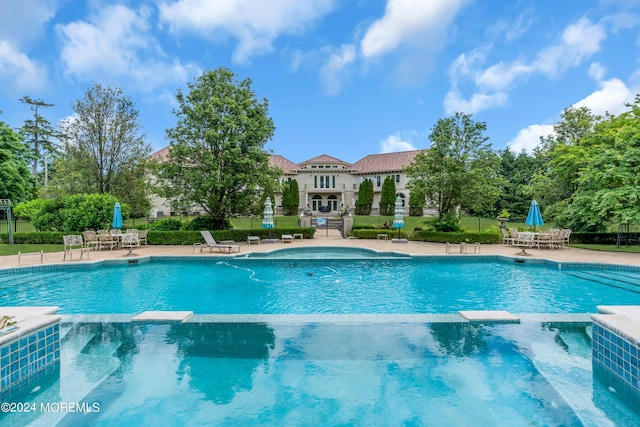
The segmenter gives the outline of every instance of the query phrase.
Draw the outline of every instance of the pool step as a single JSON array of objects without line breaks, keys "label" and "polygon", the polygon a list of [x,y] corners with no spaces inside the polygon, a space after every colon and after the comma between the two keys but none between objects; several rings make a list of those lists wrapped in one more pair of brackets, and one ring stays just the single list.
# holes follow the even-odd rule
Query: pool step
[{"label": "pool step", "polygon": [[600,284],[640,294],[640,285],[633,282],[627,278],[618,278],[617,275],[607,275],[600,272],[588,272],[564,271],[567,275]]},{"label": "pool step", "polygon": [[46,271],[48,272],[36,273],[36,272],[26,275],[19,274],[13,275],[4,275],[0,276],[0,291],[13,288],[19,287],[24,290],[26,286],[30,287],[43,285],[44,284],[48,285],[58,277],[67,275],[67,272],[63,271]]}]

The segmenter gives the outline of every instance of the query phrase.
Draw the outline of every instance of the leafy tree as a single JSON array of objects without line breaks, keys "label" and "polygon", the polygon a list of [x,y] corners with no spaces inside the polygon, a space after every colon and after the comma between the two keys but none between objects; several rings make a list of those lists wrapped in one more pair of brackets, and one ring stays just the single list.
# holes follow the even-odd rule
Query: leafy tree
[{"label": "leafy tree", "polygon": [[297,215],[298,211],[299,203],[299,188],[297,180],[293,179],[290,181],[284,183],[283,190],[283,198],[282,202],[284,210],[285,215]]},{"label": "leafy tree", "polygon": [[492,208],[499,194],[499,179],[496,171],[499,163],[499,158],[491,149],[484,134],[486,123],[473,121],[470,114],[456,113],[455,115],[439,120],[429,136],[431,145],[429,149],[418,154],[407,168],[406,172],[410,180],[422,180],[428,198],[435,206],[441,219],[447,213],[454,212],[457,206],[477,212],[482,212]]},{"label": "leafy tree", "polygon": [[423,216],[426,202],[426,190],[422,181],[418,179],[411,182],[409,187],[410,191],[409,202],[409,216]]},{"label": "leafy tree", "polygon": [[577,188],[567,209],[567,223],[572,229],[590,231],[604,231],[610,223],[640,223],[640,139],[640,96],[637,96],[634,104],[629,106],[630,110],[617,116],[608,116],[602,121],[595,125],[594,130],[582,138],[579,149],[574,146],[575,150],[585,159],[575,181]]},{"label": "leafy tree", "polygon": [[393,215],[395,206],[396,192],[395,179],[391,176],[387,176],[384,181],[381,191],[381,197],[379,205],[380,215]]},{"label": "leafy tree", "polygon": [[[113,217],[113,207],[118,200],[111,194],[77,194],[75,195],[68,195],[55,199],[41,199],[37,202],[31,203],[25,206],[19,204],[19,210],[26,210],[30,212],[32,223],[38,231],[54,231],[77,232],[89,229],[100,229],[109,228]],[[129,218],[130,208],[126,203],[121,203],[123,218]]]},{"label": "leafy tree", "polygon": [[[63,136],[53,126],[49,121],[40,114],[40,109],[49,108],[55,105],[47,103],[40,99],[32,99],[28,95],[19,100],[25,104],[29,105],[34,112],[34,118],[26,120],[22,128],[22,132],[31,149],[31,153],[33,158],[32,163],[31,172],[34,177],[38,174],[38,164],[45,161],[49,162],[60,153],[55,140]],[[43,155],[48,155],[43,160]]]},{"label": "leafy tree", "polygon": [[189,93],[178,92],[176,98],[179,106],[174,112],[178,119],[175,127],[166,131],[171,144],[168,158],[157,166],[158,192],[169,199],[179,197],[185,201],[195,204],[214,218],[216,228],[221,229],[228,226],[230,217],[252,213],[258,213],[262,210],[261,194],[271,192],[278,177],[276,169],[271,169],[268,162],[269,154],[264,148],[267,141],[273,137],[274,125],[268,114],[268,103],[266,99],[260,101],[253,92],[251,79],[237,81],[234,73],[225,67],[204,73],[188,85]]},{"label": "leafy tree", "polygon": [[15,203],[29,199],[31,196],[31,190],[33,181],[28,169],[29,156],[28,149],[21,139],[19,135],[10,128],[4,122],[0,121],[0,199],[10,199]]},{"label": "leafy tree", "polygon": [[534,153],[540,167],[532,176],[530,185],[522,189],[524,194],[537,200],[543,210],[543,216],[549,219],[553,218],[561,224],[567,227],[570,216],[568,208],[572,201],[573,195],[577,188],[577,180],[579,171],[586,163],[587,159],[585,149],[586,138],[593,133],[596,125],[602,121],[602,117],[595,115],[586,107],[565,109],[561,115],[561,120],[554,125],[554,134],[541,138],[541,143]]},{"label": "leafy tree", "polygon": [[500,162],[498,172],[502,179],[500,185],[501,191],[495,205],[495,211],[507,210],[517,216],[524,216],[527,214],[531,200],[530,196],[526,191],[531,182],[533,176],[542,166],[540,159],[522,151],[516,155],[508,148],[499,152]]},{"label": "leafy tree", "polygon": [[115,195],[124,202],[132,205],[134,212],[147,212],[149,204],[146,196],[145,169],[146,159],[152,149],[141,132],[141,125],[138,118],[139,114],[130,98],[118,87],[104,87],[99,84],[95,84],[85,92],[84,98],[73,103],[74,117],[62,126],[66,137],[63,158],[54,165],[55,173],[52,177],[52,185],[59,195],[81,193],[109,193]]},{"label": "leafy tree", "polygon": [[370,215],[373,202],[374,191],[373,193],[373,182],[367,178],[360,183],[358,194],[358,199],[356,200],[355,213],[357,215]]}]

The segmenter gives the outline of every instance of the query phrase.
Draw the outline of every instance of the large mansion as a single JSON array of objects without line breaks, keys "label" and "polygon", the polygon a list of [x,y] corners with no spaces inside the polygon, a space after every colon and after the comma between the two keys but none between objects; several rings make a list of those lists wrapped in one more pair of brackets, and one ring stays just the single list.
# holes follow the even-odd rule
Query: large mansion
[{"label": "large mansion", "polygon": [[[271,166],[279,167],[283,172],[281,183],[295,179],[299,188],[299,213],[309,209],[313,215],[322,214],[335,214],[353,208],[357,199],[360,183],[367,178],[372,180],[374,191],[372,214],[378,214],[382,185],[387,176],[394,177],[396,186],[396,193],[402,198],[404,207],[408,204],[409,191],[406,187],[408,180],[404,170],[421,150],[369,155],[352,164],[324,154],[296,164],[280,155],[271,155],[269,161]],[[171,209],[164,199],[153,199],[152,206],[161,215],[170,215]],[[282,214],[282,193],[275,192],[275,214]],[[155,158],[166,158],[168,148],[164,148],[151,156]]]}]

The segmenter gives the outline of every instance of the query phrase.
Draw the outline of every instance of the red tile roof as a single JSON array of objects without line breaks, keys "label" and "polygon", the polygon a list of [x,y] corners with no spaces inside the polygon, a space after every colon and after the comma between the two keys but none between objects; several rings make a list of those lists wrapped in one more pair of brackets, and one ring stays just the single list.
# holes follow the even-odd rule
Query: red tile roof
[{"label": "red tile roof", "polygon": [[313,158],[300,163],[299,166],[301,167],[307,164],[317,164],[321,163],[325,164],[332,163],[338,163],[348,167],[352,166],[349,163],[328,155],[323,154]]},{"label": "red tile roof", "polygon": [[398,152],[369,155],[358,161],[352,165],[353,173],[360,174],[376,172],[382,172],[401,171],[412,162],[417,154],[424,150],[414,150],[410,151]]},{"label": "red tile roof", "polygon": [[286,173],[294,173],[295,170],[299,169],[297,165],[282,156],[278,155],[271,155],[269,158],[269,163],[271,167],[277,167],[281,169]]},{"label": "red tile roof", "polygon": [[159,162],[163,162],[168,159],[169,154],[170,146],[168,146],[161,149],[150,155],[150,158]]}]

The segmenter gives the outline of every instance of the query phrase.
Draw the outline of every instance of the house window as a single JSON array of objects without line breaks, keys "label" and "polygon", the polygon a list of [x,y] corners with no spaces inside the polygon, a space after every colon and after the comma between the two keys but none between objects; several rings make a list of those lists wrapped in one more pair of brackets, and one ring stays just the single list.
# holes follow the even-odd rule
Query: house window
[{"label": "house window", "polygon": [[322,197],[318,195],[314,195],[312,198],[312,210],[317,212],[318,208],[322,206]]},{"label": "house window", "polygon": [[381,185],[381,176],[377,176],[376,179],[377,187],[380,187]]},{"label": "house window", "polygon": [[314,188],[318,188],[317,181],[317,176],[314,176]]},{"label": "house window", "polygon": [[324,176],[320,176],[320,188],[324,188]]},{"label": "house window", "polygon": [[332,177],[332,188],[335,188],[336,187],[335,178],[337,177],[333,176]]},{"label": "house window", "polygon": [[396,183],[399,183],[400,181],[400,174],[396,174]]}]

